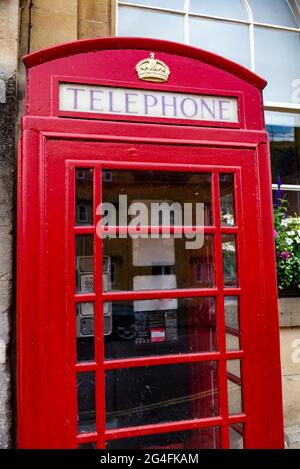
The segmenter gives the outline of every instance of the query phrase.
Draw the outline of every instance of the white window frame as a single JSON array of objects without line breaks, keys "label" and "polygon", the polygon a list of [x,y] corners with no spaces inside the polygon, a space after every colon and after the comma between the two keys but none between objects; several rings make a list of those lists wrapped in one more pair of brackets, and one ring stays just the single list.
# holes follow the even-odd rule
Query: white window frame
[{"label": "white window frame", "polygon": [[[241,0],[248,14],[248,20],[243,20],[220,16],[202,14],[190,12],[190,0],[184,0],[184,6],[183,10],[138,4],[133,1],[129,2],[124,2],[121,0],[116,0],[116,5],[115,26],[116,36],[118,36],[119,26],[119,16],[118,14],[119,6],[123,6],[142,9],[149,11],[156,11],[180,15],[184,17],[184,43],[189,46],[189,17],[197,17],[205,19],[217,20],[232,23],[248,25],[249,29],[249,41],[251,70],[255,73],[256,69],[255,64],[255,39],[254,35],[255,27],[262,27],[277,30],[300,33],[300,28],[295,28],[254,21],[254,17],[251,6],[247,0]],[[264,106],[265,111],[295,113],[300,113],[300,104],[292,103],[265,101]],[[288,3],[295,18],[296,22],[300,24],[300,0],[289,0]],[[300,185],[288,185],[281,185],[282,190],[300,192]],[[272,184],[272,188],[277,189],[276,184]]]},{"label": "white window frame", "polygon": [[[234,18],[196,13],[189,11],[190,5],[190,0],[184,0],[184,6],[183,10],[178,10],[169,8],[145,5],[135,3],[134,0],[128,3],[121,0],[116,0],[117,4],[116,13],[116,34],[118,37],[119,26],[118,7],[121,6],[136,8],[151,11],[156,11],[174,14],[178,14],[184,17],[184,43],[189,46],[189,17],[197,17],[207,19],[223,21],[231,23],[242,24],[249,26],[249,38],[250,60],[251,65],[250,69],[254,72],[256,71],[255,60],[255,46],[254,27],[262,27],[277,30],[300,33],[300,28],[295,28],[254,21],[253,13],[248,1],[249,0],[239,0],[243,3],[248,14],[248,20],[234,19]],[[265,105],[268,110],[275,109],[281,112],[300,112],[300,104],[285,103],[279,102],[265,102]],[[296,21],[300,21],[300,10],[299,1],[295,0],[289,0],[289,4]]]}]

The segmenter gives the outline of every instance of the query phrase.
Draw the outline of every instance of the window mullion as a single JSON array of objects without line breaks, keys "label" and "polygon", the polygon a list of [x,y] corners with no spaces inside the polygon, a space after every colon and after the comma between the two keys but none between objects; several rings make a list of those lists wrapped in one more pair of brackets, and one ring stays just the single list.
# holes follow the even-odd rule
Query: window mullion
[{"label": "window mullion", "polygon": [[254,25],[252,21],[251,24],[249,26],[249,31],[250,49],[250,57],[251,69],[254,73],[256,71],[255,56],[255,44],[254,29]]},{"label": "window mullion", "polygon": [[249,22],[249,31],[250,51],[250,59],[251,69],[254,73],[256,69],[255,56],[255,47],[254,26],[254,19],[252,10],[247,0],[243,0],[244,5],[248,13]]},{"label": "window mullion", "polygon": [[190,0],[185,0],[184,3],[184,40],[185,44],[189,45],[190,44],[189,25],[189,14]]},{"label": "window mullion", "polygon": [[[281,190],[295,192],[300,192],[300,185],[294,184],[281,184],[280,186]],[[274,190],[278,189],[278,185],[276,184],[272,184],[272,189]]]}]

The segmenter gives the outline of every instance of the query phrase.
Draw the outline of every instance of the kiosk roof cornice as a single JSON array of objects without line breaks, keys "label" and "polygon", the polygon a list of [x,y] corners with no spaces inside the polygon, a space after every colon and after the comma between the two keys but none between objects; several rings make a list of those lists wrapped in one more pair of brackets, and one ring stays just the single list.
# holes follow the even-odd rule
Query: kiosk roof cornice
[{"label": "kiosk roof cornice", "polygon": [[201,61],[215,67],[223,70],[235,76],[257,88],[262,91],[268,83],[264,79],[238,64],[213,53],[194,47],[174,42],[144,38],[128,37],[111,37],[107,38],[100,38],[86,39],[54,46],[24,56],[23,60],[27,69],[55,60],[69,56],[111,49],[153,50],[172,54]]}]

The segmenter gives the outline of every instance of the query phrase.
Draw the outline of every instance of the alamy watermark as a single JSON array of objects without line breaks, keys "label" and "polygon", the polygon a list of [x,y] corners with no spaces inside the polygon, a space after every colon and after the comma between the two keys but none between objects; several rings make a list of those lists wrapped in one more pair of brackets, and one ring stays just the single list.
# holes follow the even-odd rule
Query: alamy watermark
[{"label": "alamy watermark", "polygon": [[96,231],[98,236],[103,239],[108,238],[125,238],[129,237],[133,239],[140,238],[168,238],[172,237],[177,238],[186,238],[185,249],[198,249],[202,247],[204,243],[204,203],[194,203],[164,202],[149,201],[149,203],[133,201],[128,205],[128,196],[123,194],[118,197],[118,204],[114,204],[107,202],[99,204],[96,210],[96,214],[101,217],[96,227]]}]

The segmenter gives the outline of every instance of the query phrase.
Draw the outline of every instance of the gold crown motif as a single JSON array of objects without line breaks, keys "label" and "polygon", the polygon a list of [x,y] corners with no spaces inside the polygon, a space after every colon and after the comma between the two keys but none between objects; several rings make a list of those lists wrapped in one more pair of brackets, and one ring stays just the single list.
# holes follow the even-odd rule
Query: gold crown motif
[{"label": "gold crown motif", "polygon": [[136,65],[136,69],[139,79],[144,81],[159,82],[166,82],[168,79],[170,74],[170,70],[168,66],[162,61],[155,58],[155,54],[151,51],[150,57],[142,60]]}]

